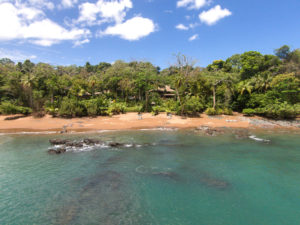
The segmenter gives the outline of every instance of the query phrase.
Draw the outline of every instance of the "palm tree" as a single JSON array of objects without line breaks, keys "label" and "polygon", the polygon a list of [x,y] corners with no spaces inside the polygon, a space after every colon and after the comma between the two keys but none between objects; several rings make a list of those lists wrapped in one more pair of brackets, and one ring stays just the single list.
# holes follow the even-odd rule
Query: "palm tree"
[{"label": "palm tree", "polygon": [[251,94],[254,88],[253,82],[250,80],[244,80],[246,81],[241,81],[238,85],[238,89],[241,95],[242,95],[247,92],[249,94]]},{"label": "palm tree", "polygon": [[35,76],[33,73],[27,73],[23,75],[21,79],[21,84],[22,84],[26,100],[27,99],[28,99],[28,103],[29,107],[33,107],[33,95],[32,91],[34,86],[34,82]]}]

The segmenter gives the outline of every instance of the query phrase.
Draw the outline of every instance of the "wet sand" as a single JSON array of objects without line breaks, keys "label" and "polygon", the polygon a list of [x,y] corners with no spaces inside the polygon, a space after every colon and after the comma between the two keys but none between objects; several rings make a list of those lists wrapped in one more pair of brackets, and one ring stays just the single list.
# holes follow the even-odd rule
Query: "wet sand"
[{"label": "wet sand", "polygon": [[174,128],[182,129],[195,128],[205,126],[215,128],[221,127],[236,128],[255,128],[276,129],[280,128],[287,129],[299,129],[298,122],[292,123],[283,121],[279,122],[267,120],[257,117],[245,117],[241,114],[236,113],[232,116],[227,116],[223,115],[219,116],[208,116],[204,114],[197,118],[187,118],[173,115],[172,118],[168,118],[166,114],[162,113],[156,116],[149,113],[142,114],[142,119],[140,119],[137,113],[128,113],[126,114],[118,115],[110,117],[104,117],[88,118],[90,117],[68,119],[62,118],[53,118],[52,116],[48,115],[42,118],[35,118],[30,116],[13,120],[5,120],[6,116],[0,116],[0,132],[4,133],[19,132],[45,132],[49,131],[62,132],[79,132],[90,131],[113,130],[151,129],[161,128],[165,129]]}]

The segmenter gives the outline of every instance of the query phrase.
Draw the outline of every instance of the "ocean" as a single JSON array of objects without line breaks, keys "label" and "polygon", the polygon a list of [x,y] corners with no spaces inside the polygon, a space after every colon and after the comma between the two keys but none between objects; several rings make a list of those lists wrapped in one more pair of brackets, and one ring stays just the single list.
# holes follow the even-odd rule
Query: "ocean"
[{"label": "ocean", "polygon": [[[251,130],[247,132],[243,131],[241,136],[235,131],[229,131],[224,134],[213,136],[191,130],[140,130],[138,131],[117,131],[93,133],[59,134],[36,134],[25,133],[0,135],[0,225],[43,224],[55,224],[156,225],[249,225],[257,224],[272,225],[300,225],[300,137],[298,132],[262,131]],[[88,138],[100,139],[102,144],[68,148],[66,153],[57,155],[46,152],[52,147],[48,140],[58,138],[79,141]],[[118,146],[110,146],[111,142],[123,144]]]}]

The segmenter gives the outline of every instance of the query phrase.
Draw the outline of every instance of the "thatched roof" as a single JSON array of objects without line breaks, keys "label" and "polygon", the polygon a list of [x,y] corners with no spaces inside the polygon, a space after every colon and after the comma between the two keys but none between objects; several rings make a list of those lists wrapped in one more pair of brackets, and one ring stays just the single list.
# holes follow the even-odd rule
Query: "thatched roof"
[{"label": "thatched roof", "polygon": [[168,85],[164,86],[166,87],[158,87],[157,90],[158,92],[169,93],[173,93],[176,91],[174,90]]},{"label": "thatched roof", "polygon": [[166,92],[175,92],[175,90],[174,90],[168,85],[166,85],[165,88]]}]

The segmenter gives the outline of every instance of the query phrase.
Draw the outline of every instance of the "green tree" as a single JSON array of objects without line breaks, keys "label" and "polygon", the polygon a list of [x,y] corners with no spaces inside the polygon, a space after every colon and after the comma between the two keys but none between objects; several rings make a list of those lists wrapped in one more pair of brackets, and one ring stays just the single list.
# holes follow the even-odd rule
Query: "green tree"
[{"label": "green tree", "polygon": [[277,49],[274,51],[276,56],[278,56],[280,59],[284,60],[288,59],[291,52],[290,50],[290,46],[286,45],[283,45],[283,46],[278,49]]},{"label": "green tree", "polygon": [[241,72],[242,79],[245,80],[250,78],[255,75],[261,71],[264,60],[264,56],[260,53],[255,51],[248,51],[250,52],[246,52],[241,55],[241,61],[242,65]]}]

